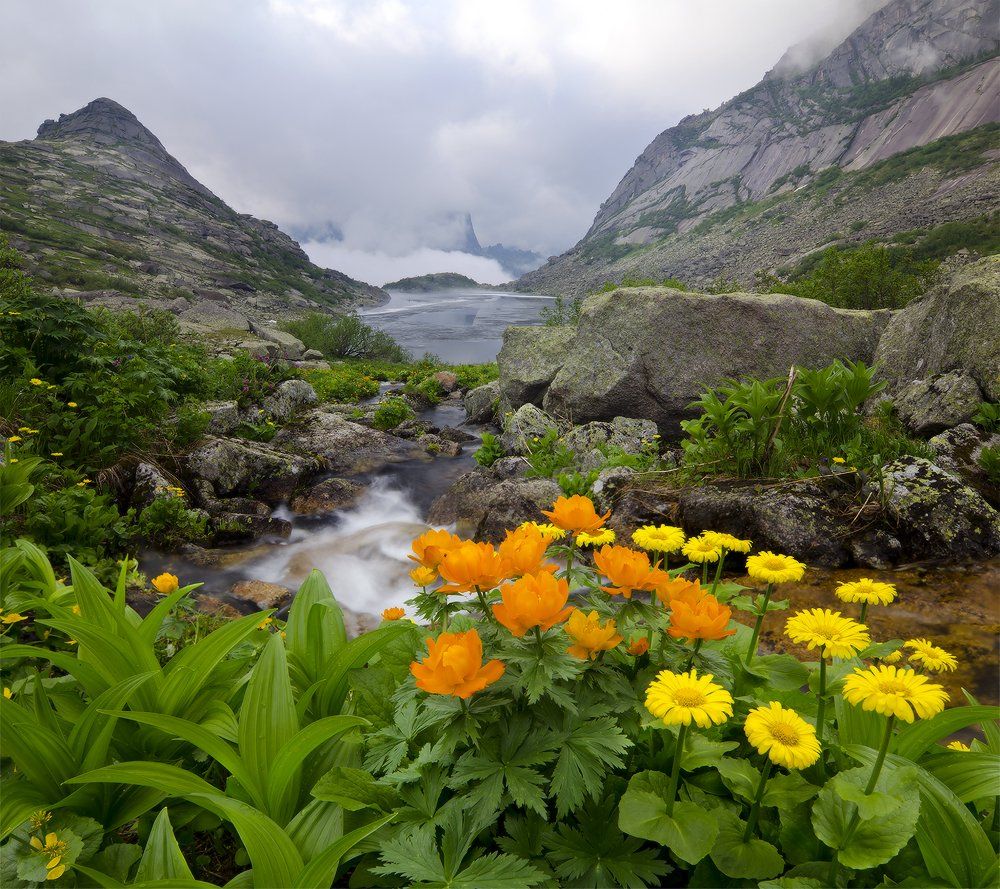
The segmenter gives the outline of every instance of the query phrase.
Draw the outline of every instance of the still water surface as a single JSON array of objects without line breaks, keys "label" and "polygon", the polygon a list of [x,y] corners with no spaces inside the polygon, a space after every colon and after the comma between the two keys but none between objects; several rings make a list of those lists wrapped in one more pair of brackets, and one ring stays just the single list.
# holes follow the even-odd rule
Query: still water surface
[{"label": "still water surface", "polygon": [[390,291],[391,300],[384,305],[363,312],[364,321],[369,324],[390,334],[417,358],[429,351],[448,363],[479,363],[493,361],[500,347],[505,327],[536,324],[543,307],[551,303],[552,297],[502,291],[474,289],[453,289],[419,293]]}]

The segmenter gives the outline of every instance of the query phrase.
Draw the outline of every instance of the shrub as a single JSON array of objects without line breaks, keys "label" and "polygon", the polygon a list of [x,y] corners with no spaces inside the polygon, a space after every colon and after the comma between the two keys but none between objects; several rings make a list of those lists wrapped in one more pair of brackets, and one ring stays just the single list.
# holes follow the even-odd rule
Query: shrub
[{"label": "shrub", "polygon": [[1000,485],[1000,447],[996,446],[982,447],[978,461],[978,464],[992,483]]},{"label": "shrub", "polygon": [[400,396],[388,396],[382,400],[376,408],[373,415],[373,424],[375,428],[385,431],[396,428],[401,423],[413,417],[415,413],[407,400]]},{"label": "shrub", "polygon": [[315,312],[282,324],[282,329],[297,337],[307,348],[319,350],[329,359],[373,359],[391,362],[405,362],[410,360],[410,354],[388,334],[365,324],[357,315],[347,315],[337,318],[321,313]]},{"label": "shrub", "polygon": [[1000,431],[1000,403],[995,403],[985,402],[980,405],[972,419],[973,423],[988,432],[996,432]]},{"label": "shrub", "polygon": [[567,298],[560,294],[556,296],[552,302],[544,306],[539,314],[544,325],[549,326],[575,325],[579,321],[584,300],[582,296]]},{"label": "shrub", "polygon": [[204,512],[188,508],[180,492],[174,491],[167,493],[173,496],[157,496],[140,514],[135,526],[134,535],[143,546],[150,546],[168,551],[179,549],[184,543],[203,544],[208,536],[208,517]]},{"label": "shrub", "polygon": [[285,362],[262,355],[256,355],[247,350],[238,350],[231,359],[215,358],[210,364],[210,380],[208,387],[211,396],[219,399],[236,400],[241,407],[257,404],[274,392],[281,383],[295,376],[294,370]]},{"label": "shrub", "polygon": [[351,403],[374,397],[379,391],[378,380],[359,369],[350,366],[338,367],[327,370],[315,369],[305,371],[304,378],[313,386],[320,400],[343,403]]},{"label": "shrub", "polygon": [[479,465],[485,467],[489,467],[504,456],[503,449],[497,436],[488,432],[483,432],[481,447],[474,452],[474,458]]},{"label": "shrub", "polygon": [[532,477],[549,478],[556,478],[560,472],[572,466],[574,461],[574,453],[562,443],[558,430],[550,429],[543,435],[528,443],[528,452],[526,456],[529,464],[528,476]]}]

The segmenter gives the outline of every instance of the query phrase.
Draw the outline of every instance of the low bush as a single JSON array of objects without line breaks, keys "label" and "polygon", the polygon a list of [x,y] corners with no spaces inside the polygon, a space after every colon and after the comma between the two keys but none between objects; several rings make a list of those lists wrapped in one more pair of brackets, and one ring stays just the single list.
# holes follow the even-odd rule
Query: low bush
[{"label": "low bush", "polygon": [[481,446],[474,453],[474,458],[479,465],[488,468],[504,456],[504,451],[497,436],[488,432],[483,432],[481,440]]},{"label": "low bush", "polygon": [[356,315],[347,315],[336,318],[326,314],[315,312],[282,324],[282,329],[297,337],[308,349],[316,349],[329,359],[371,359],[390,362],[408,362],[412,356],[388,334],[366,324]]},{"label": "low bush", "polygon": [[303,376],[313,387],[321,400],[338,403],[351,403],[374,397],[379,391],[379,384],[377,379],[360,370],[350,366],[337,366],[328,370],[322,369],[311,369],[304,372]]},{"label": "low bush", "polygon": [[373,427],[385,431],[393,429],[406,420],[410,419],[416,414],[407,400],[401,396],[387,396],[377,406],[373,415]]},{"label": "low bush", "polygon": [[180,488],[162,493],[141,511],[135,526],[134,537],[140,545],[152,547],[167,551],[179,549],[185,543],[202,544],[206,542],[208,535],[208,517],[203,511],[188,508]]},{"label": "low bush", "polygon": [[239,350],[230,358],[215,358],[209,364],[209,380],[206,386],[207,394],[217,399],[237,401],[241,408],[260,403],[265,398],[273,393],[281,383],[296,376],[295,371],[286,362],[263,355],[254,354],[247,350]]}]

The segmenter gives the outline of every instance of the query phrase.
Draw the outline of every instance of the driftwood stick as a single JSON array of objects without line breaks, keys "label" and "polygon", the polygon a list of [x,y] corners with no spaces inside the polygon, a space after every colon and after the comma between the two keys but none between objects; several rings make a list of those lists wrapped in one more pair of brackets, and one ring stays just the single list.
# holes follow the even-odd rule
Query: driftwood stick
[{"label": "driftwood stick", "polygon": [[797,374],[794,364],[790,369],[787,382],[786,387],[778,407],[775,425],[769,437],[763,456],[763,464],[766,466],[770,459],[775,440],[780,430],[784,415],[785,408],[790,397]]}]

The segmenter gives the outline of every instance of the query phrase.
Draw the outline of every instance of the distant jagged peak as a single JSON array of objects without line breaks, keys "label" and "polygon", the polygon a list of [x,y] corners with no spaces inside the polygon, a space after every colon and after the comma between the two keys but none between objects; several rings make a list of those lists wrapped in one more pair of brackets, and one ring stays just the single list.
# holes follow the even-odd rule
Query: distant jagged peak
[{"label": "distant jagged peak", "polygon": [[160,141],[131,111],[110,98],[100,97],[70,114],[60,114],[58,120],[46,120],[38,128],[36,140],[46,142],[71,141],[94,147],[116,147],[135,160],[144,163],[206,195],[212,196],[212,192],[191,176],[181,163],[169,153]]}]

